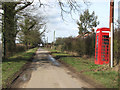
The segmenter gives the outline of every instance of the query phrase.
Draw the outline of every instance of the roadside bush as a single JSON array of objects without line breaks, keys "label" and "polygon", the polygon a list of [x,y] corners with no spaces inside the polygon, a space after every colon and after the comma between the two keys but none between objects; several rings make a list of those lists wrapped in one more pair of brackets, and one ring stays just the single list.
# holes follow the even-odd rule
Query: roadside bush
[{"label": "roadside bush", "polygon": [[77,38],[76,49],[75,51],[81,56],[84,55],[86,51],[85,50],[85,39],[83,39],[79,38],[78,40]]},{"label": "roadside bush", "polygon": [[71,37],[65,38],[59,38],[56,40],[56,44],[58,48],[60,44],[61,47],[61,50],[64,51],[77,52],[80,56],[87,55],[91,56],[94,55],[95,49],[95,44],[94,46],[95,42],[95,34],[93,34],[89,36],[84,38],[75,38]]}]

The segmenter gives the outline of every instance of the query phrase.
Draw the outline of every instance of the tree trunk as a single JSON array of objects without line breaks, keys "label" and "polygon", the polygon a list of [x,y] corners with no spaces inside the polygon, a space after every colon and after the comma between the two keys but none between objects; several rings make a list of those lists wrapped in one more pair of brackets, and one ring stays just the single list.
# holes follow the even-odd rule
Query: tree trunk
[{"label": "tree trunk", "polygon": [[16,34],[15,23],[15,8],[16,4],[15,6],[14,2],[5,2],[3,5],[4,15],[4,21],[3,19],[4,23],[3,27],[4,25],[3,29],[4,27],[3,33],[4,31],[4,35],[3,38],[4,36],[4,41],[3,41],[5,44],[4,43],[5,47],[4,45],[5,50],[4,48],[5,51],[3,52],[6,52],[5,57],[9,55],[10,53],[10,55],[13,54],[14,50],[15,51],[16,44],[15,43]]}]

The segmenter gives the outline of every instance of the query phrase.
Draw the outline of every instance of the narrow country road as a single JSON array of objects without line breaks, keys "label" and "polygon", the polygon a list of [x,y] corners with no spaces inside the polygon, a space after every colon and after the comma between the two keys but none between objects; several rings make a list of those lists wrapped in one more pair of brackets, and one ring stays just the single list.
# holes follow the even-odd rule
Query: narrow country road
[{"label": "narrow country road", "polygon": [[75,77],[71,74],[69,73],[71,73],[68,69],[61,65],[59,66],[55,65],[52,61],[48,60],[49,52],[42,49],[38,49],[38,52],[37,50],[36,55],[34,59],[32,64],[36,67],[33,71],[32,70],[31,76],[29,80],[23,84],[21,84],[20,88],[94,88],[91,86],[87,83]]}]

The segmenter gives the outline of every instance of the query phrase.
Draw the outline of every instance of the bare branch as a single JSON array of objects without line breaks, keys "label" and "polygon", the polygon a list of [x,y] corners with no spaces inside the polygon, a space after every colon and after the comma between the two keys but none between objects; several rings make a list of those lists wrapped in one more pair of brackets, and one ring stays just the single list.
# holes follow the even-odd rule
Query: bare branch
[{"label": "bare branch", "polygon": [[15,11],[15,13],[19,12],[19,11],[24,9],[28,6],[32,4],[34,2],[26,2],[28,3],[24,5],[26,6],[21,7]]},{"label": "bare branch", "polygon": [[28,29],[29,30],[33,28],[36,24],[36,23],[32,24]]},{"label": "bare branch", "polygon": [[41,35],[45,32],[47,28],[46,29],[46,25],[45,24],[44,30],[39,34]]},{"label": "bare branch", "polygon": [[[64,20],[63,13],[70,14],[73,19],[72,14],[72,12],[76,13],[77,11],[79,14],[81,6],[80,3],[75,0],[65,0],[63,3],[61,0],[57,0],[61,10],[61,15],[63,20]],[[84,2],[86,2],[85,0]],[[69,9],[68,10],[68,8],[69,8]]]}]

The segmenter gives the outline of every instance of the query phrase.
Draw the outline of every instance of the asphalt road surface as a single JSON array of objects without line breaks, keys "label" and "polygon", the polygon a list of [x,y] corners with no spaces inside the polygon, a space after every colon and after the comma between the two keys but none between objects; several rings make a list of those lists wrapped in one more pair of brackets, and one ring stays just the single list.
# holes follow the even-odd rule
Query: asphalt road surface
[{"label": "asphalt road surface", "polygon": [[[34,65],[35,69],[32,71],[30,79],[19,87],[22,88],[94,88],[87,83],[82,80],[81,80],[76,77],[75,77],[71,74],[69,73],[71,73],[67,68],[63,66],[58,64],[58,62],[54,61],[50,61],[49,52],[42,49],[38,49],[38,52],[37,50],[36,55],[34,59],[32,64]],[[54,64],[57,63],[56,65]]]}]

